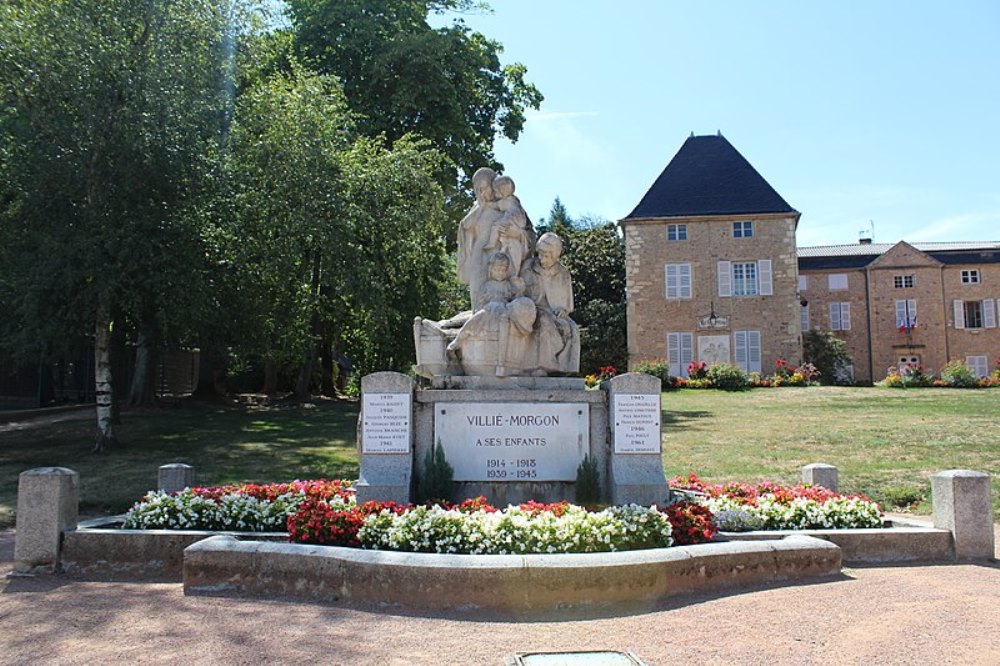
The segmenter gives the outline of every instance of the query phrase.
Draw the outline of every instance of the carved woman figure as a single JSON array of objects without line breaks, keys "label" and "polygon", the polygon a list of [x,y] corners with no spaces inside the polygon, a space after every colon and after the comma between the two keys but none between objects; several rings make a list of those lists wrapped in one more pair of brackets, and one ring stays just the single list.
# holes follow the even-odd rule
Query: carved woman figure
[{"label": "carved woman figure", "polygon": [[503,213],[491,205],[494,200],[493,183],[497,173],[492,169],[484,167],[477,170],[473,176],[472,181],[477,202],[459,224],[458,237],[457,271],[460,282],[469,285],[471,308],[473,312],[480,310],[483,304],[479,299],[482,285],[486,280],[488,254],[484,251],[488,243],[493,222],[499,219]]},{"label": "carved woman figure", "polygon": [[559,262],[564,245],[557,234],[549,232],[539,238],[536,245],[536,256],[524,264],[521,274],[526,286],[526,294],[535,304],[538,311],[536,317],[533,349],[538,354],[534,364],[537,374],[578,372],[579,368],[579,328],[569,315],[574,309],[571,277],[568,270]]}]

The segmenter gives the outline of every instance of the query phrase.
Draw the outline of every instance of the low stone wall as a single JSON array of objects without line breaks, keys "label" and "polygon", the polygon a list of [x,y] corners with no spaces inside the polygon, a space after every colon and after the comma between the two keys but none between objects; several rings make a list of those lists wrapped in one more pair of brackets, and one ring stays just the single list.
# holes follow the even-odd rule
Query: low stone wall
[{"label": "low stone wall", "polygon": [[244,541],[224,536],[211,537],[186,548],[184,555],[184,594],[223,596],[276,596],[319,601],[385,605],[422,611],[481,610],[519,615],[569,611],[641,611],[674,596],[833,576],[841,572],[841,551],[835,544],[798,534],[778,541],[717,543],[618,553],[548,555],[443,555],[360,550],[336,547]]},{"label": "low stone wall", "polygon": [[721,537],[734,541],[762,541],[779,539],[792,535],[806,535],[828,541],[840,547],[844,563],[853,565],[910,562],[953,561],[955,557],[953,538],[950,531],[915,522],[896,520],[889,528],[808,530],[798,531],[758,531],[738,533],[724,532]]},{"label": "low stone wall", "polygon": [[[152,580],[180,581],[182,577],[184,549],[193,544],[220,533],[209,531],[153,530],[131,530],[112,528],[87,528],[81,525],[81,529],[64,533],[62,548],[62,569],[69,573],[109,577],[122,577]],[[273,541],[287,541],[287,533],[232,533],[233,536]]]}]

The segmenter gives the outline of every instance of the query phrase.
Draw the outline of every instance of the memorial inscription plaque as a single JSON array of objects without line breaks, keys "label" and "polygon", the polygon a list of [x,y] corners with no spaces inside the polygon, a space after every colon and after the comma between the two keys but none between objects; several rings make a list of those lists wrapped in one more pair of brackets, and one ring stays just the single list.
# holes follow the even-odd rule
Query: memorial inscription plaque
[{"label": "memorial inscription plaque", "polygon": [[411,414],[411,395],[407,393],[365,393],[363,397],[362,453],[406,454],[410,452]]},{"label": "memorial inscription plaque", "polygon": [[473,403],[438,403],[434,417],[435,441],[441,441],[448,462],[454,467],[454,481],[530,482],[535,481],[572,481],[576,479],[577,468],[589,449],[589,405],[585,403]]},{"label": "memorial inscription plaque", "polygon": [[614,453],[659,454],[661,442],[661,407],[659,394],[616,394],[614,398]]}]

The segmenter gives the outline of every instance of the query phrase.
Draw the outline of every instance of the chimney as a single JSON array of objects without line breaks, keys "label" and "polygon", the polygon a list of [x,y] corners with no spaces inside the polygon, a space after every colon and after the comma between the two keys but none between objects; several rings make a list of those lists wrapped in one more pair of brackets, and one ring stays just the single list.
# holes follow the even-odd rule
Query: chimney
[{"label": "chimney", "polygon": [[859,244],[864,245],[869,245],[872,243],[872,239],[869,237],[863,237],[859,238]]}]

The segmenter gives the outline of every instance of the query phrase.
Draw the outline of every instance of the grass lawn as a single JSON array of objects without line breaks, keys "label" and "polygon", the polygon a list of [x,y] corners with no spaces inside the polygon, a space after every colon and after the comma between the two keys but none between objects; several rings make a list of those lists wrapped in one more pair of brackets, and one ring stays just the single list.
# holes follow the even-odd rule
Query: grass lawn
[{"label": "grass lawn", "polygon": [[865,493],[888,507],[913,505],[914,512],[929,513],[930,475],[939,470],[962,468],[992,473],[995,514],[1000,518],[1000,390],[845,388],[836,387],[782,388],[736,393],[688,389],[664,393],[664,466],[668,476],[693,472],[714,483],[730,480],[798,482],[801,466],[818,461],[838,466],[841,491]]},{"label": "grass lawn", "polygon": [[[994,504],[1000,517],[1000,390],[894,389],[815,387],[760,389],[740,394],[707,390],[684,390],[664,393],[664,465],[668,475],[692,472],[713,483],[729,480],[798,482],[801,466],[816,461],[838,466],[842,491],[863,492],[886,505],[911,505],[916,512],[929,512],[929,475],[942,469],[965,468],[993,473]],[[358,403],[328,401],[311,408],[288,407],[267,409],[197,405],[125,413],[118,433],[127,446],[104,457],[88,454],[94,430],[92,420],[69,421],[23,431],[0,433],[0,526],[12,525],[18,473],[36,466],[69,466],[81,475],[81,509],[85,514],[120,513],[155,485],[158,465],[181,461],[195,466],[198,484],[210,485],[240,481],[285,481],[297,478],[356,478],[358,471],[355,436]]]},{"label": "grass lawn", "polygon": [[162,463],[181,462],[195,466],[196,482],[205,486],[240,481],[262,482],[314,478],[357,478],[358,468],[355,439],[358,402],[326,402],[311,408],[289,407],[265,409],[251,409],[235,406],[195,405],[124,413],[118,432],[126,447],[99,457],[88,452],[94,438],[95,426],[91,419],[58,423],[28,430],[0,433],[0,527],[12,525],[18,474],[35,466],[66,466],[80,473],[82,514],[120,513],[157,484],[157,470]]}]

